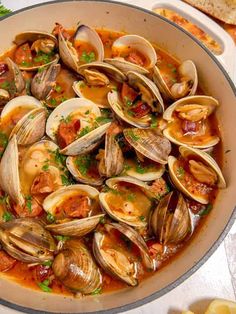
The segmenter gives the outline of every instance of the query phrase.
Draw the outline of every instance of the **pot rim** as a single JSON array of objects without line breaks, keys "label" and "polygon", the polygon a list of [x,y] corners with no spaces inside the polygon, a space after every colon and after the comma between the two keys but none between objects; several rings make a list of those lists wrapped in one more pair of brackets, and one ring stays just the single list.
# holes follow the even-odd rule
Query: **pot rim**
[{"label": "pot rim", "polygon": [[[89,312],[83,312],[83,314],[113,314],[131,310],[149,303],[159,298],[177,287],[181,284],[191,276],[207,261],[220,245],[230,230],[236,220],[236,204],[231,215],[225,227],[222,232],[214,243],[205,254],[197,263],[181,276],[173,282],[160,290],[140,300],[118,307],[106,310],[97,311]],[[53,0],[33,5],[20,9],[8,14],[7,16],[0,17],[0,22],[6,19],[11,16],[16,15],[19,13],[30,10],[37,7],[45,6],[49,4],[53,4],[71,2],[100,2],[104,3],[124,6],[133,8],[141,11],[145,13],[156,17],[163,20],[176,28],[185,34],[202,48],[214,62],[221,71],[228,82],[236,98],[236,87],[223,66],[205,45],[190,33],[173,22],[164,17],[144,8],[135,5],[117,1],[118,0],[114,0],[115,2],[108,0],[59,0],[55,1]],[[52,312],[37,310],[15,304],[5,300],[0,299],[0,304],[7,307],[20,312],[32,314],[52,314],[58,312]],[[69,314],[76,314],[76,312],[70,312]]]}]

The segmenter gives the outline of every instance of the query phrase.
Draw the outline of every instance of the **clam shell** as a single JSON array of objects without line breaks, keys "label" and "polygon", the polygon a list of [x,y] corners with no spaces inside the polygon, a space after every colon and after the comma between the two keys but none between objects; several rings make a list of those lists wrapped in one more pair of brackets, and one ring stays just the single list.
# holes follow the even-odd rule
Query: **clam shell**
[{"label": "clam shell", "polygon": [[155,208],[151,218],[151,226],[154,233],[157,238],[159,238],[160,242],[165,244],[170,243],[178,243],[182,241],[187,235],[191,229],[191,223],[190,214],[186,203],[181,193],[178,193],[177,198],[177,202],[175,208],[171,207],[169,209],[171,199],[173,196],[173,192],[170,192],[161,199],[157,207]]},{"label": "clam shell", "polygon": [[25,82],[22,74],[20,70],[20,67],[13,62],[8,56],[5,60],[12,75],[14,79],[14,82],[16,90],[16,94],[19,94],[24,90],[25,86]]},{"label": "clam shell", "polygon": [[75,179],[77,181],[86,184],[94,186],[101,186],[103,182],[103,178],[101,177],[95,178],[88,176],[85,175],[80,172],[74,161],[75,161],[76,156],[68,156],[66,160],[66,165],[69,171]]},{"label": "clam shell", "polygon": [[[131,286],[135,286],[138,284],[138,280],[135,277],[135,263],[130,262],[130,266],[132,267],[132,273],[130,273],[130,269],[126,269],[125,267],[121,270],[118,265],[115,265],[109,262],[109,261],[104,254],[102,249],[101,249],[104,237],[105,237],[103,233],[99,231],[96,231],[94,235],[93,246],[93,252],[96,259],[100,265],[103,269],[114,277],[115,277],[125,282],[129,285]],[[106,224],[105,227],[108,226],[108,227],[111,225]]]},{"label": "clam shell", "polygon": [[57,38],[53,35],[50,33],[42,31],[26,31],[21,33],[20,33],[15,36],[14,42],[16,45],[20,45],[26,42],[33,42],[39,39],[41,39],[45,38],[50,39],[55,42],[55,45],[57,45]]},{"label": "clam shell", "polygon": [[148,181],[153,181],[157,179],[161,178],[165,171],[165,166],[161,164],[156,164],[155,169],[153,170],[148,170],[144,172],[146,173],[140,173],[136,171],[134,167],[129,168],[131,169],[125,170],[125,174],[132,177],[145,182]]},{"label": "clam shell", "polygon": [[[138,219],[134,220],[127,219],[120,217],[116,216],[116,215],[111,209],[109,205],[106,201],[106,196],[108,192],[102,192],[99,194],[99,198],[100,204],[104,211],[112,218],[117,221],[119,221],[127,224],[134,227],[145,227],[147,226],[147,222],[142,220],[140,220],[140,215],[136,217]],[[117,183],[121,182],[125,182],[130,183],[136,185],[142,189],[143,193],[150,197],[154,196],[153,195],[149,190],[149,186],[145,183],[141,181],[131,177],[126,176],[128,177],[116,177],[106,180],[106,184],[109,188],[114,189]]]},{"label": "clam shell", "polygon": [[0,239],[3,246],[6,251],[12,256],[18,260],[28,263],[37,263],[53,259],[53,253],[56,248],[54,240],[48,231],[45,230],[43,226],[38,220],[30,218],[20,218],[4,223],[0,223]]},{"label": "clam shell", "polygon": [[74,291],[78,291],[84,294],[90,294],[101,286],[102,278],[99,269],[95,263],[89,251],[85,245],[81,241],[77,240],[69,240],[63,248],[63,249],[55,258],[52,268],[55,275],[65,286]]},{"label": "clam shell", "polygon": [[[192,156],[196,155],[198,160],[202,161],[205,164],[214,170],[218,177],[218,182],[217,184],[219,188],[225,188],[226,184],[222,173],[219,167],[214,159],[208,154],[204,152],[193,148],[182,146],[179,149],[181,155],[185,158],[188,156]],[[187,196],[202,204],[208,204],[209,202],[208,197],[201,196],[195,195],[188,190],[182,185],[181,181],[176,175],[173,169],[174,169],[174,164],[177,159],[173,156],[169,156],[168,159],[169,174],[175,186],[183,193]]]},{"label": "clam shell", "polygon": [[[169,122],[169,123],[173,121],[174,121],[174,113],[177,108],[182,105],[195,104],[200,104],[208,107],[208,115],[212,114],[216,109],[219,105],[218,101],[214,98],[209,96],[201,95],[194,95],[196,96],[191,96],[183,98],[177,101],[170,106],[166,109],[163,115],[163,118]],[[221,139],[217,136],[212,136],[208,139],[207,143],[206,141],[201,144],[194,144],[194,138],[192,145],[188,142],[184,143],[179,140],[175,137],[175,133],[170,131],[170,127],[167,125],[166,129],[163,132],[164,136],[170,140],[172,142],[177,145],[187,145],[191,146],[195,148],[199,148],[203,149],[211,147],[217,144],[220,140]]]},{"label": "clam shell", "polygon": [[[181,97],[184,97],[188,95],[190,96],[195,94],[197,89],[198,83],[198,77],[196,67],[193,61],[189,60],[185,60],[178,68],[178,73],[180,78],[183,77],[190,78],[193,82],[193,84],[190,90],[187,94],[186,94]],[[154,67],[153,79],[155,83],[158,87],[162,93],[164,97],[165,98],[169,100],[174,100],[177,98],[173,94],[163,78],[161,73],[157,66]]]},{"label": "clam shell", "polygon": [[153,68],[157,61],[157,56],[155,50],[148,40],[142,37],[137,35],[125,35],[123,36],[118,38],[113,44],[112,49],[120,49],[123,47],[129,47],[136,50],[140,52],[146,57],[149,62],[145,69],[144,67],[143,67],[125,60],[126,59],[118,57],[114,58],[108,58],[104,59],[104,61],[116,67],[122,71],[122,72],[126,73],[129,71],[134,71],[144,75],[149,73],[149,70]]},{"label": "clam shell", "polygon": [[6,192],[10,197],[12,201],[23,206],[25,201],[21,191],[19,175],[19,167],[18,169],[19,164],[18,149],[17,144],[16,135],[14,135],[8,144],[2,157],[0,165],[0,182],[2,190]]},{"label": "clam shell", "polygon": [[97,215],[84,218],[80,219],[74,219],[70,221],[62,223],[55,224],[51,224],[46,226],[46,229],[55,234],[74,237],[81,237],[89,233],[94,230],[99,223],[101,219],[106,215],[104,214],[99,214],[101,215]]},{"label": "clam shell", "polygon": [[63,200],[67,196],[69,196],[74,193],[78,193],[81,191],[85,192],[90,198],[95,199],[99,196],[99,191],[93,187],[92,187],[88,185],[79,184],[75,184],[77,185],[73,185],[59,188],[58,190],[52,193],[45,198],[43,203],[43,207],[45,211],[54,215],[54,211],[57,205],[59,205]]},{"label": "clam shell", "polygon": [[152,129],[146,129],[126,128],[123,132],[126,139],[131,146],[137,151],[146,157],[158,163],[163,164],[167,163],[168,156],[171,151],[171,145],[168,139],[163,136],[158,129],[150,128]]},{"label": "clam shell", "polygon": [[66,40],[63,35],[61,31],[60,30],[58,35],[59,49],[59,53],[60,57],[65,65],[76,72],[78,72],[78,66],[79,60],[77,52],[70,41]]}]

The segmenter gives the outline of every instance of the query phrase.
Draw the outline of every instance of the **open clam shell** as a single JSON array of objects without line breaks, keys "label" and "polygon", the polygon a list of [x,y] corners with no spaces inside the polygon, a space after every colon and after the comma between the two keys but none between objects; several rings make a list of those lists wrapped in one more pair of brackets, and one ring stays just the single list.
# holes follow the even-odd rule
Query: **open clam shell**
[{"label": "open clam shell", "polygon": [[90,294],[101,286],[102,280],[101,274],[90,253],[86,246],[82,242],[78,240],[71,240],[66,243],[61,252],[56,256],[52,266],[53,271],[57,279],[63,282],[65,286],[74,291],[78,291],[84,294]]},{"label": "open clam shell", "polygon": [[98,34],[93,29],[86,25],[83,24],[78,26],[73,39],[73,43],[70,41],[65,39],[62,33],[63,32],[59,32],[58,41],[59,39],[59,50],[60,56],[63,62],[70,68],[78,73],[79,73],[79,67],[83,64],[80,60],[77,51],[74,46],[74,43],[78,42],[90,44],[95,50],[95,55],[94,59],[97,61],[102,61],[104,57],[104,50],[102,42]]},{"label": "open clam shell", "polygon": [[10,197],[12,201],[23,206],[25,201],[23,195],[21,191],[21,188],[19,174],[19,165],[18,148],[17,144],[16,135],[14,135],[8,144],[2,157],[0,165],[0,178],[1,186],[2,190],[6,192]]},{"label": "open clam shell", "polygon": [[[25,86],[25,81],[21,72],[20,69],[17,64],[12,61],[9,57],[5,60],[12,75],[13,76],[14,84],[16,91],[15,91],[17,96],[18,95],[24,90]],[[14,94],[13,96],[15,96]]]},{"label": "open clam shell", "polygon": [[53,259],[53,253],[56,249],[56,246],[54,240],[48,231],[45,230],[43,226],[38,220],[34,219],[25,218],[15,219],[15,220],[0,224],[0,240],[5,250],[13,257],[22,262],[29,263],[41,263],[45,261]]},{"label": "open clam shell", "polygon": [[[116,67],[126,74],[129,71],[134,71],[144,75],[149,73],[149,70],[153,68],[157,61],[157,56],[155,50],[149,41],[142,37],[137,35],[124,35],[116,40],[113,44],[112,49],[115,54],[118,56],[114,58],[108,58],[104,59],[104,61]],[[141,65],[129,61],[122,57],[122,51],[127,52],[125,53],[135,51],[141,55],[144,59]]]},{"label": "open clam shell", "polygon": [[[67,117],[72,115],[80,120],[81,130],[86,127],[90,129],[95,119],[101,115],[99,108],[92,102],[86,99],[80,98],[73,98],[64,102],[55,109],[50,115],[47,121],[46,128],[46,133],[52,140],[56,141],[56,135],[59,126],[62,119],[66,119]],[[100,142],[107,129],[110,125],[110,123],[106,123],[86,133],[80,137],[76,139],[71,143],[59,151],[63,154],[74,156],[80,154],[84,154],[89,152],[95,148]],[[87,113],[85,112],[89,112],[89,118]]]},{"label": "open clam shell", "polygon": [[[50,33],[42,31],[26,31],[19,34],[17,34],[14,40],[15,44],[19,46],[27,42],[31,43],[32,44],[31,49],[32,50],[40,51],[46,53],[51,53],[58,44],[57,39],[55,36]],[[33,71],[37,70],[42,67],[52,65],[50,64],[57,63],[59,59],[59,55],[55,54],[52,59],[48,62],[42,65],[19,65],[19,69],[26,71]],[[40,45],[41,40],[46,42],[42,45]],[[39,46],[39,48],[36,47]]]},{"label": "open clam shell", "polygon": [[[73,88],[76,94],[80,97],[86,98],[92,101],[102,108],[109,108],[109,104],[107,100],[107,96],[108,92],[115,88],[116,88],[117,82],[122,82],[127,79],[125,75],[118,69],[111,65],[106,63],[96,61],[98,62],[93,62],[81,65],[79,68],[79,73],[84,76],[84,80],[77,81],[73,83]],[[87,93],[88,88],[93,91],[91,96],[91,93]]]},{"label": "open clam shell", "polygon": [[195,94],[197,89],[198,83],[198,77],[196,67],[193,61],[189,60],[185,60],[178,68],[177,71],[179,79],[179,82],[173,83],[174,84],[170,87],[169,87],[157,66],[154,67],[153,79],[155,83],[158,87],[159,89],[162,93],[164,98],[168,100],[173,100],[178,99],[184,97],[188,95],[190,96]]},{"label": "open clam shell", "polygon": [[178,243],[182,241],[191,231],[191,222],[189,210],[185,201],[181,193],[170,192],[165,196],[161,199],[159,203],[155,209],[150,220],[152,229],[156,237],[159,239],[160,243],[166,244],[169,243]]},{"label": "open clam shell", "polygon": [[[167,126],[163,132],[164,136],[168,138],[172,143],[179,145],[187,145],[195,148],[199,148],[203,149],[211,147],[217,144],[221,139],[217,136],[212,134],[210,127],[207,122],[208,117],[216,110],[219,105],[218,101],[214,98],[209,96],[201,95],[196,95],[183,98],[177,101],[167,108],[163,115],[163,118],[168,121]],[[186,133],[182,128],[182,124],[187,121],[196,125],[196,130],[192,133],[190,129],[190,134]]]},{"label": "open clam shell", "polygon": [[[93,156],[89,154],[84,154],[86,155],[72,156],[68,156],[66,160],[66,165],[68,169],[76,181],[94,186],[101,186],[103,182],[103,179],[99,173],[98,169],[98,162]],[[92,168],[92,173],[90,173],[90,165]],[[97,168],[94,171],[93,167]],[[86,168],[83,168],[85,164]]]},{"label": "open clam shell", "polygon": [[99,199],[101,207],[105,210],[107,214],[115,220],[123,222],[131,226],[139,228],[146,227],[150,210],[152,204],[151,197],[153,196],[149,190],[149,186],[145,183],[141,181],[131,177],[117,177],[111,178],[106,181],[107,186],[111,189],[106,192],[99,193]]},{"label": "open clam shell", "polygon": [[[61,220],[56,220],[56,223],[52,224],[46,226],[46,230],[47,229],[55,234],[58,234],[68,236],[73,236],[80,237],[94,230],[102,217],[104,217],[103,212],[83,218],[79,219]],[[43,207],[45,211],[55,216],[58,207],[62,205],[68,198],[73,197],[77,195],[86,195],[90,200],[94,200],[96,202],[99,194],[98,190],[90,186],[86,185],[77,185],[63,187],[54,192],[44,199]]]},{"label": "open clam shell", "polygon": [[[221,171],[215,160],[208,154],[200,150],[184,146],[179,147],[179,151],[182,157],[188,164],[190,174],[194,177],[196,181],[203,184],[208,187],[216,184],[219,188],[225,188],[226,186],[225,180]],[[190,187],[188,187],[184,184],[185,170],[181,167],[182,172],[180,173],[178,164],[178,160],[173,156],[169,156],[168,161],[169,173],[172,180],[176,187],[187,196],[193,199],[202,204],[209,204],[209,196],[210,192],[207,192],[199,193]],[[189,164],[193,161],[195,161],[196,165]],[[192,165],[193,169],[190,169]]]},{"label": "open clam shell", "polygon": [[171,145],[168,139],[163,136],[158,129],[150,128],[152,129],[146,129],[126,128],[123,132],[126,139],[131,146],[137,151],[146,157],[158,163],[163,164],[167,163],[168,156],[171,151]]}]

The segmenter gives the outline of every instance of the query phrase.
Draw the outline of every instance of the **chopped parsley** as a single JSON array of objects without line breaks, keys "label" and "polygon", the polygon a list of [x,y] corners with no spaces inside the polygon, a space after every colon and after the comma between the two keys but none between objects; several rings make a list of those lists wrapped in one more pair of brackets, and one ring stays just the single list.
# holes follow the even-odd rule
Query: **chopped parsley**
[{"label": "chopped parsley", "polygon": [[83,128],[78,135],[78,139],[79,138],[87,134],[91,131],[92,131],[92,128],[88,126],[87,126]]},{"label": "chopped parsley", "polygon": [[61,178],[62,184],[66,186],[71,185],[71,182],[69,178],[65,175],[61,175]]},{"label": "chopped parsley", "polygon": [[25,83],[26,94],[30,96],[31,94],[31,89],[30,91],[31,83],[31,79],[27,79],[26,78]]},{"label": "chopped parsley", "polygon": [[54,223],[55,221],[55,217],[50,213],[48,213],[46,217],[47,221],[50,223]]},{"label": "chopped parsley", "polygon": [[106,220],[105,216],[102,216],[101,218],[100,216],[99,223],[104,224],[105,224]]},{"label": "chopped parsley", "polygon": [[1,157],[8,143],[8,138],[6,134],[0,131],[0,157]]},{"label": "chopped parsley", "polygon": [[60,122],[63,122],[67,124],[71,122],[72,120],[72,118],[69,114],[67,117],[63,117],[62,115],[62,119],[61,117]]},{"label": "chopped parsley", "polygon": [[55,236],[54,237],[58,240],[56,241],[64,242],[70,239],[70,237],[69,236],[57,235]]},{"label": "chopped parsley", "polygon": [[56,106],[57,104],[57,102],[55,98],[51,98],[49,101],[52,106]]},{"label": "chopped parsley", "polygon": [[49,164],[45,164],[44,166],[43,164],[42,170],[44,171],[48,171],[49,167]]},{"label": "chopped parsley", "polygon": [[124,100],[126,105],[128,106],[132,106],[133,103],[132,102],[126,95],[124,98]]},{"label": "chopped parsley", "polygon": [[81,155],[77,157],[76,156],[75,162],[77,166],[79,171],[83,176],[87,175],[87,173],[92,163],[92,159],[90,155]]},{"label": "chopped parsley", "polygon": [[93,295],[97,295],[102,293],[102,288],[100,287],[96,289],[90,294]]},{"label": "chopped parsley", "polygon": [[185,173],[185,171],[183,167],[179,167],[177,170],[177,177],[181,179],[184,177]]},{"label": "chopped parsley", "polygon": [[38,73],[41,73],[47,68],[43,66],[38,68]]},{"label": "chopped parsley", "polygon": [[34,62],[39,63],[46,64],[52,61],[53,53],[51,53],[47,54],[41,51],[39,51],[36,56],[33,60]]},{"label": "chopped parsley", "polygon": [[53,290],[49,287],[50,281],[47,279],[42,282],[39,282],[37,283],[41,290],[45,292],[49,292],[48,293],[52,291]]},{"label": "chopped parsley", "polygon": [[12,12],[12,11],[1,4],[0,5],[0,17],[1,17],[8,14]]},{"label": "chopped parsley", "polygon": [[26,201],[26,206],[31,214],[32,210],[32,196],[28,195],[30,196],[27,196],[25,197]]},{"label": "chopped parsley", "polygon": [[99,123],[104,124],[112,121],[112,119],[107,117],[101,116],[98,117],[94,120]]},{"label": "chopped parsley", "polygon": [[80,61],[87,63],[88,63],[92,62],[96,60],[95,55],[95,53],[93,52],[88,53],[85,51],[84,50],[80,58]]},{"label": "chopped parsley", "polygon": [[136,172],[140,174],[144,174],[147,170],[146,168],[142,166],[139,162],[137,162],[136,167]]},{"label": "chopped parsley", "polygon": [[143,223],[146,219],[145,216],[139,216],[139,218]]},{"label": "chopped parsley", "polygon": [[2,216],[4,222],[7,222],[12,220],[13,218],[13,216],[10,212],[6,211],[5,211]]},{"label": "chopped parsley", "polygon": [[156,128],[158,125],[157,117],[153,115],[151,115],[151,126],[150,124],[151,128]]},{"label": "chopped parsley", "polygon": [[15,83],[14,81],[8,82],[10,81],[6,81],[0,84],[0,88],[7,90],[10,94],[15,94],[16,92],[16,88]]},{"label": "chopped parsley", "polygon": [[124,164],[124,171],[127,171],[131,169],[132,167],[130,165],[126,164]]},{"label": "chopped parsley", "polygon": [[52,265],[52,261],[50,260],[46,261],[45,261],[41,264],[44,266],[46,266],[51,267]]},{"label": "chopped parsley", "polygon": [[132,140],[137,141],[140,139],[139,136],[135,135],[133,132],[133,130],[129,130],[128,129],[127,134]]},{"label": "chopped parsley", "polygon": [[131,202],[133,202],[135,199],[135,194],[133,193],[131,193],[127,195],[127,200]]},{"label": "chopped parsley", "polygon": [[49,151],[53,156],[55,161],[58,165],[62,165],[65,166],[66,160],[66,156],[62,155],[59,151],[59,149],[54,150],[56,151],[49,150]]},{"label": "chopped parsley", "polygon": [[208,214],[210,214],[208,213],[212,210],[213,206],[210,202],[198,215],[202,217],[202,216],[206,216]]},{"label": "chopped parsley", "polygon": [[32,62],[28,62],[24,60],[21,62],[21,65],[24,67],[28,67],[32,66]]},{"label": "chopped parsley", "polygon": [[62,89],[60,85],[56,85],[54,88],[54,90],[58,93],[59,93],[63,90]]}]

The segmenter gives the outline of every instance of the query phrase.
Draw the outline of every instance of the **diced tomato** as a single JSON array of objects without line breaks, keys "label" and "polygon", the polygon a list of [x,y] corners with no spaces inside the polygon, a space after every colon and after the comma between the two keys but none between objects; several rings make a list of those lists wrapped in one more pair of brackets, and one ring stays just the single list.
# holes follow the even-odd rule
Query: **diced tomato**
[{"label": "diced tomato", "polygon": [[122,132],[123,130],[121,126],[116,122],[112,122],[107,131],[107,134],[112,135],[116,135]]},{"label": "diced tomato", "polygon": [[126,105],[127,101],[130,101],[132,103],[137,98],[138,94],[136,91],[127,84],[125,83],[123,83],[121,92],[121,96],[122,100]]},{"label": "diced tomato", "polygon": [[60,31],[61,31],[64,38],[68,40],[69,38],[70,40],[71,35],[67,32],[61,24],[57,23],[55,23],[56,25],[53,30],[52,33],[54,36],[58,36],[59,32]]},{"label": "diced tomato", "polygon": [[151,110],[150,106],[148,104],[144,103],[141,100],[137,102],[135,107],[131,109],[132,112],[136,118],[140,118],[148,114]]},{"label": "diced tomato", "polygon": [[32,62],[32,55],[30,47],[28,43],[25,43],[17,48],[14,55],[14,59],[16,63],[20,65],[24,65],[25,62],[25,65],[33,63]]},{"label": "diced tomato", "polygon": [[71,143],[76,139],[77,133],[79,131],[80,127],[80,120],[73,120],[70,122],[64,122],[64,121],[60,123],[57,134],[57,138],[58,144],[60,148],[64,148],[65,147]]},{"label": "diced tomato", "polygon": [[42,282],[50,277],[52,274],[53,273],[51,268],[48,266],[41,265],[37,265],[35,268],[34,276],[36,281],[38,282]]},{"label": "diced tomato", "polygon": [[15,259],[10,256],[5,252],[2,250],[0,250],[0,272],[4,272],[10,269],[15,265],[16,261]]},{"label": "diced tomato", "polygon": [[8,67],[6,63],[2,62],[0,62],[0,75],[1,75],[7,72],[8,71]]},{"label": "diced tomato", "polygon": [[76,198],[72,197],[67,200],[63,205],[63,209],[65,213],[68,217],[79,218],[84,218],[88,216],[88,212],[90,211],[90,207],[89,200],[87,196],[77,196]]},{"label": "diced tomato", "polygon": [[135,51],[132,52],[131,51],[126,59],[128,61],[132,63],[136,64],[140,66],[143,66],[144,64],[143,58],[142,58],[141,54]]},{"label": "diced tomato", "polygon": [[42,172],[39,172],[41,173],[37,176],[35,178],[32,184],[31,189],[31,194],[34,195],[42,194],[46,194],[50,193],[54,191],[54,185],[53,178],[50,172],[46,171]]},{"label": "diced tomato", "polygon": [[148,245],[149,253],[152,258],[157,258],[157,256],[162,254],[163,252],[163,247],[160,243],[156,242],[153,243]]},{"label": "diced tomato", "polygon": [[198,132],[200,127],[199,121],[197,122],[185,120],[182,123],[182,129],[184,133],[185,134],[189,133],[190,134],[194,134]]},{"label": "diced tomato", "polygon": [[43,211],[43,209],[33,197],[31,200],[26,201],[25,205],[22,208],[18,203],[17,205],[13,205],[15,211],[20,218],[28,217],[32,218],[37,217],[41,215]]},{"label": "diced tomato", "polygon": [[205,205],[203,205],[193,200],[188,200],[188,205],[191,211],[195,214],[197,214],[205,208]]}]

